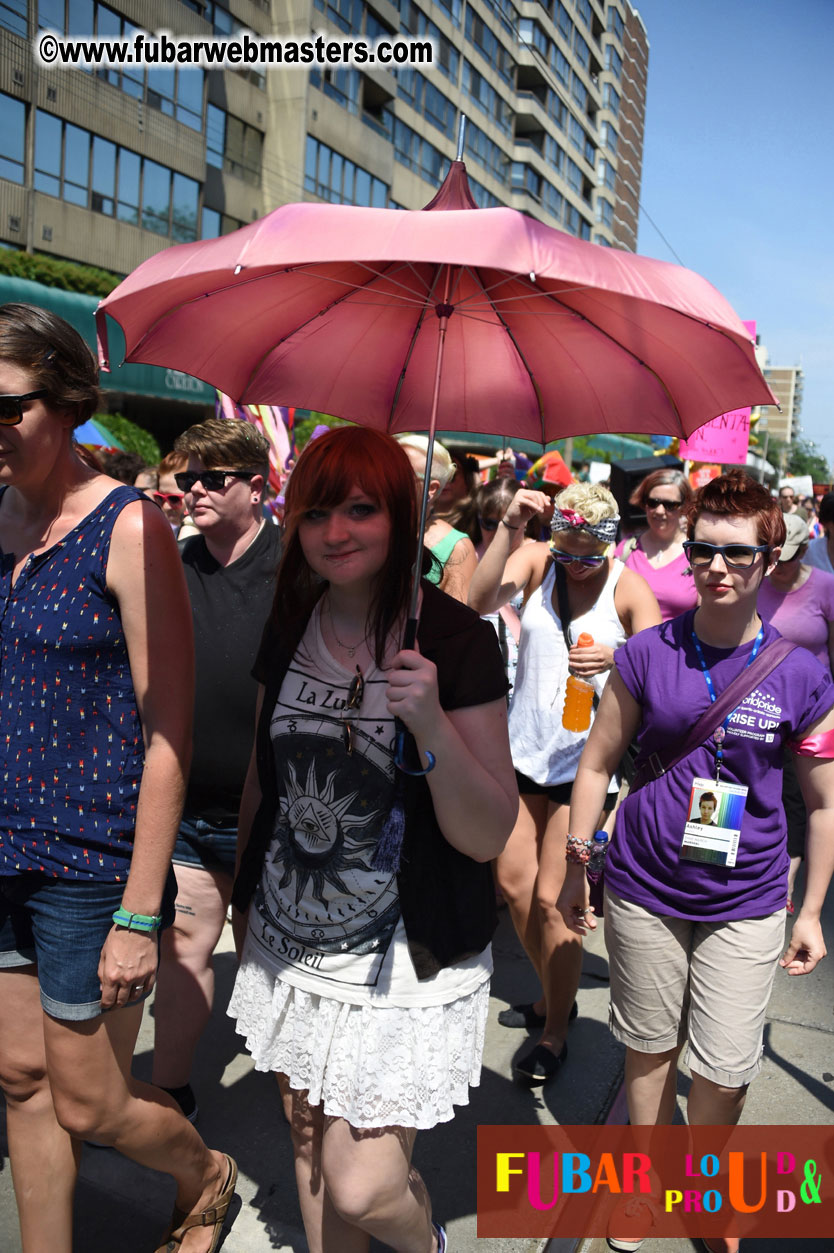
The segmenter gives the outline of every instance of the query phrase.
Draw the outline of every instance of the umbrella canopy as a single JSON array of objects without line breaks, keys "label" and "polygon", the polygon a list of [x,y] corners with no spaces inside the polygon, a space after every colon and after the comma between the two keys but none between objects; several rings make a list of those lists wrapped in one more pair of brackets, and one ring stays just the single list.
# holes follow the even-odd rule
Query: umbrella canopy
[{"label": "umbrella canopy", "polygon": [[[476,209],[461,161],[456,161],[436,198],[421,212],[305,203],[287,205],[226,237],[168,248],[145,261],[102,302],[97,313],[100,362],[108,368],[105,313],[116,319],[126,335],[126,359],[175,368],[200,377],[243,404],[293,404],[396,432],[429,429],[434,402],[440,428],[524,437],[541,444],[572,434],[641,430],[682,436],[732,407],[775,402],[758,368],[749,334],[728,303],[705,279],[681,267],[580,241],[511,209]],[[440,344],[443,348],[442,387],[437,387]]]}]

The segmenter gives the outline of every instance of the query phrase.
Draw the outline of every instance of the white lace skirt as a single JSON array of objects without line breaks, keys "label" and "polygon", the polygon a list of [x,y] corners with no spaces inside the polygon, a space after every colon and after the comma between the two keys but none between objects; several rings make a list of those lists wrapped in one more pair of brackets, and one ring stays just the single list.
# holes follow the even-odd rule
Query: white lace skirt
[{"label": "white lace skirt", "polygon": [[453,1118],[455,1106],[469,1103],[468,1088],[479,1084],[489,997],[488,978],[472,993],[445,1005],[422,1007],[379,1007],[375,1005],[351,1005],[303,991],[286,983],[258,963],[244,958],[228,1009],[258,1070],[286,1074],[292,1089],[308,1091],[310,1105],[323,1104],[325,1114],[341,1117],[357,1128],[399,1126],[426,1129]]}]

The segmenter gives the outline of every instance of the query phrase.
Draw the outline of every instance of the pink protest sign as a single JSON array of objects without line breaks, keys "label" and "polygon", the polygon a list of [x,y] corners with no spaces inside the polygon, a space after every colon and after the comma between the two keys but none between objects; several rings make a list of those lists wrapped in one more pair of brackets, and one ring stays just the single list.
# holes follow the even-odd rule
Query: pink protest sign
[{"label": "pink protest sign", "polygon": [[[686,440],[681,441],[679,456],[690,461],[719,463],[726,465],[746,465],[747,457],[751,408],[747,407],[722,414],[699,428]],[[754,340],[756,333],[756,321],[745,321],[744,325]]]}]

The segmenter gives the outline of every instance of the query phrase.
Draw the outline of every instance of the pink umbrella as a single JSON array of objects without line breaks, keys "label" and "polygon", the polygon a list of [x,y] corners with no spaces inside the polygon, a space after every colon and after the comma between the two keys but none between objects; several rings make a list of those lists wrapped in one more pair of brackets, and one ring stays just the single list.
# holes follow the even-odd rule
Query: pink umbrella
[{"label": "pink umbrella", "polygon": [[413,212],[303,203],[286,205],[229,236],[167,249],[144,262],[102,301],[96,314],[100,363],[109,369],[105,314],[110,314],[125,331],[126,359],[179,369],[207,381],[240,403],[299,405],[395,432],[443,428],[523,437],[545,443],[559,436],[614,431],[686,434],[732,407],[775,402],[758,368],[749,334],[729,304],[706,280],[678,266],[583,242],[507,208],[477,210],[462,161],[457,160],[427,210]]}]

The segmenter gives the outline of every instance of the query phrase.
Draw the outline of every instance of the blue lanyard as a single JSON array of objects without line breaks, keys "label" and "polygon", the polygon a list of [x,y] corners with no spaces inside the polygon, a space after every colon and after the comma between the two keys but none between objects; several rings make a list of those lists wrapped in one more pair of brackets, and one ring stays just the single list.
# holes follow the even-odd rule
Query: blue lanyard
[{"label": "blue lanyard", "polygon": [[[712,677],[706,662],[701,643],[697,636],[693,625],[691,634],[696,653],[705,679],[711,703],[715,703],[717,697]],[[723,759],[723,744],[733,711],[726,716],[722,725],[712,734],[716,747],[716,782],[718,782]],[[762,624],[754,641],[752,650],[744,668],[747,669],[755,660],[764,638],[764,629]]]}]

